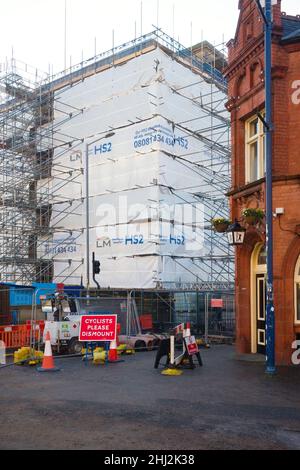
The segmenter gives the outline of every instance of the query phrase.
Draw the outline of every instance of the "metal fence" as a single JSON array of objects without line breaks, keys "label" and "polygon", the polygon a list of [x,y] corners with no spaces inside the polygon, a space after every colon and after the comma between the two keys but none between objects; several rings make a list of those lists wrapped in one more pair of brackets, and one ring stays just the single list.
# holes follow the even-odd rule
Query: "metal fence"
[{"label": "metal fence", "polygon": [[[145,330],[151,330],[155,333],[165,333],[181,323],[191,322],[192,332],[200,336],[207,337],[222,337],[235,339],[235,324],[234,291],[212,291],[180,290],[176,291],[158,290],[137,290],[130,293],[131,298],[135,300],[136,307],[138,316],[150,318],[151,328]],[[105,290],[97,291],[95,290],[90,292],[90,296],[99,296],[103,302],[109,298],[126,298],[129,293],[125,290]],[[81,290],[81,297],[87,296],[85,290]],[[0,298],[0,307],[4,305]],[[4,312],[0,310],[0,314]]]},{"label": "metal fence", "polygon": [[228,337],[235,338],[235,330],[236,326],[235,315],[235,310],[234,293],[227,293],[216,295],[208,292],[205,296],[205,304],[204,327],[204,335],[207,337]]},{"label": "metal fence", "polygon": [[234,339],[235,335],[235,319],[234,296],[234,292],[188,292],[184,291],[172,292],[157,291],[149,292],[135,291],[132,294],[135,299],[139,315],[152,315],[154,332],[164,332],[181,323],[190,322],[194,333],[206,337],[228,337]]}]

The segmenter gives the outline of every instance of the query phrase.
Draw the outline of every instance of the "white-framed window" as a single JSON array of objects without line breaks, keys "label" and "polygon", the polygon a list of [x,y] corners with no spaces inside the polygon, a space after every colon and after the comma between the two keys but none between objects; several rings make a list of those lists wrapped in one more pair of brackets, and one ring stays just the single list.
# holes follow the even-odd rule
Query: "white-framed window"
[{"label": "white-framed window", "polygon": [[258,340],[257,343],[259,346],[266,346],[266,334],[265,330],[258,329],[257,332],[258,337],[257,340]]},{"label": "white-framed window", "polygon": [[[261,120],[256,116],[255,116],[246,121],[245,127],[245,137],[246,147],[245,151],[246,159],[246,184],[259,180],[265,176],[265,137],[264,126]],[[264,116],[264,113],[261,114]]]},{"label": "white-framed window", "polygon": [[300,256],[299,258],[296,266],[295,275],[295,323],[300,324]]}]

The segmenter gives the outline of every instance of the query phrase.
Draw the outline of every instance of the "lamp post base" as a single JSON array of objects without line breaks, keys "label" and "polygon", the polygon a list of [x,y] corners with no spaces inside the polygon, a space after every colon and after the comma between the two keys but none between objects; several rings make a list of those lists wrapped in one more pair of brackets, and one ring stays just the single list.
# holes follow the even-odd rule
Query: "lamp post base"
[{"label": "lamp post base", "polygon": [[275,376],[276,374],[276,368],[274,367],[267,367],[266,370],[266,375],[271,376]]}]

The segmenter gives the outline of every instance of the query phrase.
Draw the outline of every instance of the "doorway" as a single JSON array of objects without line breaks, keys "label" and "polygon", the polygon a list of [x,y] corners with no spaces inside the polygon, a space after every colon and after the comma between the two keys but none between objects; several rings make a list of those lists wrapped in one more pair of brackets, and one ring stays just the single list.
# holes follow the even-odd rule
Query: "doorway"
[{"label": "doorway", "polygon": [[251,282],[252,286],[251,293],[251,325],[252,329],[251,336],[251,352],[266,355],[266,276],[267,272],[266,257],[266,249],[264,244],[257,244],[253,251],[251,263]]}]

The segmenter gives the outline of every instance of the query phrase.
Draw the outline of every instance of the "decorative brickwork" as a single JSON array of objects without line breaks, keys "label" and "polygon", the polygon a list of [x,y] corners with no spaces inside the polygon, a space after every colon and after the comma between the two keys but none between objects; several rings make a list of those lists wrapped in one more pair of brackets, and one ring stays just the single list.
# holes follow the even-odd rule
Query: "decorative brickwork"
[{"label": "decorative brickwork", "polygon": [[[273,143],[274,208],[284,208],[285,214],[274,219],[274,279],[276,322],[276,364],[289,364],[292,352],[291,346],[300,330],[300,325],[295,325],[295,307],[294,276],[295,268],[300,252],[300,238],[299,234],[300,218],[300,16],[292,17],[281,12],[281,0],[273,7],[274,21],[273,46],[273,120],[274,124]],[[229,42],[229,64],[225,72],[229,85],[229,96],[227,107],[231,112],[232,134],[232,187],[229,194],[231,202],[232,218],[240,219],[242,210],[249,207],[265,209],[265,179],[246,185],[245,172],[245,120],[264,108],[265,97],[264,86],[264,44],[263,23],[254,0],[239,0],[240,15],[235,38]],[[245,246],[237,248],[236,265],[237,350],[242,353],[251,353],[251,258],[254,247],[266,238],[263,223],[260,227],[248,229]]]}]

